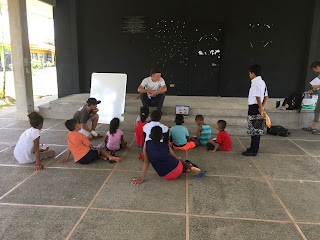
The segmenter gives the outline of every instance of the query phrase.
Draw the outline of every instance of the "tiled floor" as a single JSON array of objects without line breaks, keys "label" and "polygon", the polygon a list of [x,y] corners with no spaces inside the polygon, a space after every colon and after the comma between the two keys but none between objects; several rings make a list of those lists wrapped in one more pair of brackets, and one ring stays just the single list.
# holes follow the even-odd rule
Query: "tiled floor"
[{"label": "tiled floor", "polygon": [[[65,156],[67,145],[66,138],[67,132],[61,120],[46,119],[40,143],[47,143],[61,156],[43,161],[46,170],[35,172],[33,164],[20,166],[14,158],[12,143],[16,142],[21,134],[28,126],[27,122],[13,120],[10,112],[0,113],[0,212],[0,239],[162,239],[255,239],[320,239],[320,136],[315,136],[300,130],[294,130],[289,138],[268,136],[262,137],[260,154],[256,157],[245,157],[240,154],[250,142],[250,138],[241,136],[232,136],[233,147],[230,152],[208,153],[203,147],[190,151],[189,158],[207,171],[207,175],[200,179],[195,178],[192,174],[184,174],[174,181],[169,181],[159,178],[151,166],[143,184],[136,186],[130,184],[132,179],[139,176],[143,163],[137,157],[141,151],[135,145],[134,133],[125,133],[125,138],[130,145],[129,149],[118,151],[118,155],[123,157],[123,161],[117,164],[113,164],[100,160],[88,165],[74,164],[72,158],[66,163],[58,163],[57,160]],[[103,135],[108,128],[102,124],[97,130]],[[97,146],[103,139],[95,139],[91,142]],[[184,158],[184,152],[176,152]]]}]

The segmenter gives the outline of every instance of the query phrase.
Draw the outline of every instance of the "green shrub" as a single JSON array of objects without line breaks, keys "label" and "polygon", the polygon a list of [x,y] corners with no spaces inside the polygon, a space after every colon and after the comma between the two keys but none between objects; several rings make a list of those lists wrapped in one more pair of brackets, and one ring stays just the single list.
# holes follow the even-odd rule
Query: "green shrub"
[{"label": "green shrub", "polygon": [[33,60],[32,59],[31,64],[32,69],[41,69],[43,67],[40,61],[41,60]]}]

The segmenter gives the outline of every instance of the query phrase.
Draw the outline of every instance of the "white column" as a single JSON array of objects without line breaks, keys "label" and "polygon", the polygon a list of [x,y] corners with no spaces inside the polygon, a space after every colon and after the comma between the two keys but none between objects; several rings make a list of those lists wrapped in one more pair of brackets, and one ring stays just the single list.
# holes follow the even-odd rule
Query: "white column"
[{"label": "white column", "polygon": [[30,52],[28,34],[27,19],[26,4],[26,0],[8,0],[8,7],[10,28],[11,42],[12,59],[14,80],[15,88],[16,102],[16,106],[15,119],[22,120],[27,120],[27,114],[34,110],[33,92],[32,83],[32,77],[30,57]]}]

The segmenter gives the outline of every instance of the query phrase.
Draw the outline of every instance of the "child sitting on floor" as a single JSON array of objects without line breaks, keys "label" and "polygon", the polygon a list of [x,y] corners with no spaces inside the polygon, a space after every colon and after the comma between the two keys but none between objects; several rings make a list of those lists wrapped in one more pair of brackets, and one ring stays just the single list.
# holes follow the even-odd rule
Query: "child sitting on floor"
[{"label": "child sitting on floor", "polygon": [[143,132],[145,140],[146,141],[147,141],[151,140],[150,136],[151,130],[154,126],[159,126],[163,129],[162,130],[164,138],[163,140],[160,140],[168,145],[169,135],[169,128],[163,124],[160,123],[162,113],[158,110],[154,110],[151,114],[151,122],[146,124],[143,128]]},{"label": "child sitting on floor", "polygon": [[106,148],[111,151],[112,156],[115,152],[115,151],[119,150],[123,148],[126,148],[127,142],[124,141],[123,132],[122,130],[118,129],[120,124],[120,122],[119,118],[113,118],[110,123],[109,130],[106,134],[105,140]]},{"label": "child sitting on floor", "polygon": [[[68,139],[68,145],[70,150],[74,157],[74,162],[84,164],[88,164],[99,158],[104,160],[108,160],[108,158],[110,162],[119,162],[122,158],[112,156],[104,150],[99,148],[94,148],[88,139],[84,134],[80,133],[81,127],[79,123],[74,119],[70,119],[65,122],[65,126],[69,131],[67,141]],[[69,151],[66,158],[59,161],[60,163],[68,161],[70,155]]]},{"label": "child sitting on floor", "polygon": [[139,121],[142,121],[142,117],[141,119],[142,114],[145,114],[143,115],[147,117],[146,118],[144,122],[147,123],[149,123],[151,120],[149,114],[149,108],[148,108],[144,106],[143,105],[140,109],[140,113],[137,118],[134,124],[134,129],[136,129],[138,125]]},{"label": "child sitting on floor", "polygon": [[136,143],[139,149],[140,147],[141,151],[141,152],[138,158],[140,159],[144,159],[144,158],[143,154],[142,149],[144,145],[145,140],[143,134],[143,129],[144,125],[148,123],[147,119],[149,115],[149,109],[143,106],[143,107],[140,108],[140,119],[141,120],[137,121],[137,125],[135,129]]},{"label": "child sitting on floor", "polygon": [[196,173],[198,178],[202,176],[207,172],[199,170],[199,168],[185,162],[181,161],[179,156],[175,155],[171,148],[165,143],[160,140],[164,138],[162,133],[162,129],[160,126],[156,126],[151,129],[150,139],[152,140],[146,142],[143,149],[145,159],[143,163],[143,167],[142,172],[140,178],[136,178],[131,181],[134,186],[143,182],[150,162],[158,174],[158,175],[168,180],[173,180],[182,174],[183,170],[188,171],[192,171]]},{"label": "child sitting on floor", "polygon": [[209,125],[204,123],[204,118],[202,115],[198,115],[195,117],[195,121],[198,126],[197,131],[197,135],[196,137],[191,139],[191,141],[194,141],[196,146],[206,146],[206,144],[210,142],[211,136],[211,129]]},{"label": "child sitting on floor", "polygon": [[54,156],[55,152],[54,150],[49,150],[49,146],[42,150],[39,146],[40,138],[40,130],[42,129],[44,120],[42,116],[36,112],[32,112],[28,115],[31,127],[22,133],[16,146],[14,150],[14,155],[17,160],[20,164],[25,164],[32,163],[36,162],[35,167],[36,165],[36,171],[41,171],[45,167],[42,165],[40,160]]},{"label": "child sitting on floor", "polygon": [[188,129],[181,125],[184,123],[184,119],[183,115],[178,114],[180,115],[176,115],[175,120],[176,126],[172,127],[169,132],[169,136],[170,140],[169,144],[173,149],[182,150],[186,150],[186,159],[188,159],[188,149],[194,148],[196,146],[194,142],[190,141]]},{"label": "child sitting on floor", "polygon": [[226,121],[222,120],[219,120],[216,125],[216,128],[219,132],[216,139],[214,140],[212,140],[211,138],[210,143],[207,144],[207,148],[209,152],[215,152],[219,149],[222,151],[230,151],[230,150],[232,146],[232,141],[230,136],[225,130],[227,124]]}]

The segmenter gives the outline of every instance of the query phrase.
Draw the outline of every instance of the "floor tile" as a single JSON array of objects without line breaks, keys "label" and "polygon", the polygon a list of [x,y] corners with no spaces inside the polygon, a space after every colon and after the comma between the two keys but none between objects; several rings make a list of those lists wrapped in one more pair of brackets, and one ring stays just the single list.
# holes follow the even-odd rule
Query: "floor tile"
[{"label": "floor tile", "polygon": [[289,138],[292,139],[309,140],[316,140],[320,141],[320,135],[315,135],[308,131],[305,131],[301,129],[291,129],[289,130],[291,134]]},{"label": "floor tile", "polygon": [[189,152],[189,159],[198,166],[202,169],[207,171],[208,174],[221,175],[243,176],[252,177],[262,177],[258,171],[250,159],[250,158],[242,156],[240,153],[231,153],[223,152],[219,151],[214,153],[210,153],[206,151]]},{"label": "floor tile", "polygon": [[245,179],[221,177],[212,177],[206,176],[200,179],[189,178],[189,197],[190,213],[195,214],[220,216],[231,217],[254,218],[262,219],[285,220],[289,220],[286,213],[267,185],[263,180]]},{"label": "floor tile", "polygon": [[85,240],[89,239],[102,240],[106,239],[115,240],[122,240],[126,239],[135,240],[149,239],[166,240],[182,240],[186,239],[185,225],[186,221],[184,216],[179,216],[158,214],[123,212],[89,210],[71,237],[71,239],[80,240]]},{"label": "floor tile", "polygon": [[302,231],[308,240],[319,240],[320,232],[320,225],[311,225],[299,224],[299,226]]},{"label": "floor tile", "polygon": [[319,202],[320,194],[320,183],[299,182],[275,181],[271,180],[271,184],[282,201],[297,222],[301,221],[306,222],[320,222],[320,200]]},{"label": "floor tile", "polygon": [[181,176],[175,180],[166,180],[160,177],[155,173],[147,173],[144,182],[139,185],[131,185],[132,178],[140,177],[140,173],[130,172],[114,172],[113,174],[94,203],[93,202],[93,207],[104,208],[127,209],[151,211],[172,212],[185,213],[186,208],[185,203],[185,197],[186,193],[185,186],[185,176]]},{"label": "floor tile", "polygon": [[0,197],[4,195],[6,193],[11,189],[24,180],[28,177],[33,173],[34,173],[34,169],[32,168],[26,168],[12,167],[0,166],[0,183],[1,181],[0,188]]},{"label": "floor tile", "polygon": [[14,111],[7,110],[9,111],[3,111],[0,116],[1,119],[14,119]]},{"label": "floor tile", "polygon": [[67,145],[67,140],[68,132],[66,131],[54,131],[48,130],[44,132],[42,132],[40,138],[40,142],[46,144],[52,144]]},{"label": "floor tile", "polygon": [[2,199],[2,202],[22,203],[31,204],[59,205],[68,206],[87,206],[95,195],[111,171],[74,170],[62,169],[50,169],[48,168],[34,175],[13,191]]},{"label": "floor tile", "polygon": [[[129,148],[125,155],[125,156],[118,166],[117,169],[118,170],[124,170],[141,171],[143,166],[143,160],[138,158],[142,149],[134,146]],[[151,164],[147,172],[155,172]]]},{"label": "floor tile", "polygon": [[315,156],[319,156],[320,158],[320,150],[319,145],[320,147],[320,141],[309,141],[297,140],[293,140],[293,142],[300,146],[300,147],[308,153]]},{"label": "floor tile", "polygon": [[2,128],[4,129],[0,129],[1,142],[10,144],[11,145],[17,143],[21,135],[25,130],[16,130],[8,129]]},{"label": "floor tile", "polygon": [[[5,128],[9,128],[9,129],[13,128],[18,129],[22,129],[26,130],[26,129],[30,128],[30,122],[28,121],[15,121],[16,123]],[[63,120],[53,119],[44,119],[43,130],[44,130],[53,126],[61,122]]]},{"label": "floor tile", "polygon": [[80,217],[84,210],[82,209],[49,208],[37,207],[15,206],[0,206],[0,226],[1,224],[0,233],[0,239],[4,240],[19,239],[31,239],[35,240],[52,239],[65,239],[77,221]]},{"label": "floor tile", "polygon": [[19,122],[19,121],[12,119],[1,119],[1,116],[0,118],[0,124],[1,128],[5,128],[9,126],[13,126],[15,124]]},{"label": "floor tile", "polygon": [[190,217],[190,239],[225,239],[248,240],[271,240],[281,240],[286,239],[295,240],[300,240],[301,236],[293,224],[287,223],[260,222],[254,221],[232,220],[208,218]]},{"label": "floor tile", "polygon": [[308,180],[320,180],[320,163],[313,158],[309,156],[291,156],[271,155],[267,157],[263,153],[254,158],[259,168],[267,178],[288,179],[302,180],[300,179]]},{"label": "floor tile", "polygon": [[3,150],[7,149],[9,147],[8,144],[1,144],[0,142],[0,152]]},{"label": "floor tile", "polygon": [[65,121],[67,120],[60,120],[60,123],[56,124],[56,125],[51,127],[50,130],[63,130],[68,131],[68,130],[65,126]]},{"label": "floor tile", "polygon": [[[276,154],[280,154],[301,155],[306,155],[306,153],[291,142],[287,139],[286,138],[278,139],[272,139],[272,141],[270,141],[270,139],[262,137],[261,137],[259,153]],[[251,139],[252,138],[239,138],[245,147],[250,147]]]}]

